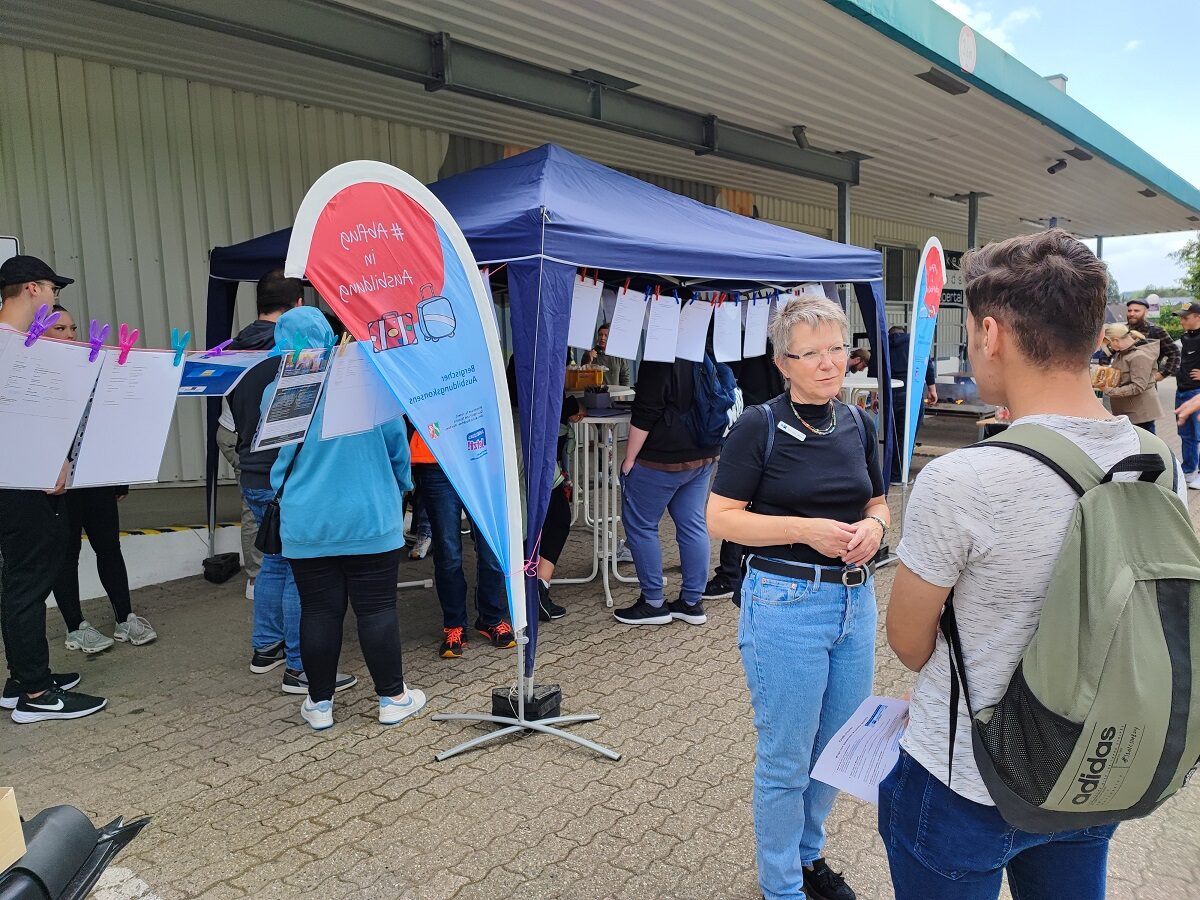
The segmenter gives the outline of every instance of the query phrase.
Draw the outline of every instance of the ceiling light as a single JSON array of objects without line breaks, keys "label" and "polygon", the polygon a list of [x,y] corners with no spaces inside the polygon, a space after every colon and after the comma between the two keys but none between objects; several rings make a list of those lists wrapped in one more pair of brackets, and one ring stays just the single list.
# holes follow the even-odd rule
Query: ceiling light
[{"label": "ceiling light", "polygon": [[1089,161],[1093,159],[1093,155],[1078,147],[1073,147],[1073,148],[1063,152],[1079,161]]},{"label": "ceiling light", "polygon": [[1063,170],[1067,167],[1067,163],[1065,159],[1060,159],[1046,169],[1048,174],[1053,175]]},{"label": "ceiling light", "polygon": [[1137,192],[1146,198],[1152,198],[1158,196],[1157,192],[1156,192],[1149,188],[1145,188]]},{"label": "ceiling light", "polygon": [[803,150],[807,150],[811,149],[811,144],[806,133],[806,126],[802,125],[795,125],[792,129],[792,134],[795,141],[799,148]]},{"label": "ceiling light", "polygon": [[916,74],[916,77],[936,87],[945,92],[957,96],[969,92],[969,86],[956,79],[939,69],[932,66],[928,72]]}]

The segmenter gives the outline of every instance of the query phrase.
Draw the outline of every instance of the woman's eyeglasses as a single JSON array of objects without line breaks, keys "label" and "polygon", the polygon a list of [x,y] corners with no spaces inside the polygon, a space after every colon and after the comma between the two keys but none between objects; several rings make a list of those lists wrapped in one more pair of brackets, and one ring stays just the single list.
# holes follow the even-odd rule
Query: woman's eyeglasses
[{"label": "woman's eyeglasses", "polygon": [[819,363],[826,356],[833,362],[844,362],[849,353],[850,349],[848,345],[838,345],[825,350],[810,350],[798,354],[790,352],[784,354],[789,358],[794,359],[806,364],[814,365]]}]

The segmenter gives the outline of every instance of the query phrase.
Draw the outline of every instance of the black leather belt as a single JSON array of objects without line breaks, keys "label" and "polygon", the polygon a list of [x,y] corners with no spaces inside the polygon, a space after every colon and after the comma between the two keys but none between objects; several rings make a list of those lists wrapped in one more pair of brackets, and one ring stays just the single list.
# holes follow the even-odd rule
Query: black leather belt
[{"label": "black leather belt", "polygon": [[806,564],[785,562],[752,556],[747,559],[747,565],[757,571],[782,577],[800,580],[839,584],[849,587],[859,587],[865,584],[874,572],[874,563],[863,566],[848,566],[844,568],[819,568]]}]

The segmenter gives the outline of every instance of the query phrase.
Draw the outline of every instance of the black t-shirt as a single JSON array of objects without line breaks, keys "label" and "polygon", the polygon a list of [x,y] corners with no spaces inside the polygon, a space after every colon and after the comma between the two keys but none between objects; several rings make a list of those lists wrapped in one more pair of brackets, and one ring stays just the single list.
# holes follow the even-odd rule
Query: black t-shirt
[{"label": "black t-shirt", "polygon": [[[726,439],[711,492],[723,497],[751,503],[753,511],[758,514],[825,518],[848,523],[860,521],[871,498],[885,494],[879,463],[876,430],[869,417],[863,416],[867,440],[865,445],[850,408],[836,401],[837,427],[830,435],[814,435],[797,418],[785,393],[769,402],[775,418],[774,445],[765,470],[764,461],[767,439],[767,416],[761,407],[747,408]],[[844,565],[840,559],[826,557],[805,544],[750,548],[755,554],[810,564],[835,566]],[[828,426],[829,407],[796,405],[802,417],[816,427]],[[803,442],[793,435],[797,432],[805,436]]]}]

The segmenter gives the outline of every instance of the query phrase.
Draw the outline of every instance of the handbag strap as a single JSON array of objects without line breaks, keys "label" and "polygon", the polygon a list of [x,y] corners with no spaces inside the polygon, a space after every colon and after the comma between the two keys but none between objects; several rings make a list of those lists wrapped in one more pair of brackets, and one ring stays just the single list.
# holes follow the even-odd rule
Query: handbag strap
[{"label": "handbag strap", "polygon": [[302,449],[304,445],[304,439],[299,444],[296,451],[285,472],[283,480],[280,487],[277,491],[274,497],[274,501],[278,503],[282,497],[287,481],[291,474]]}]

